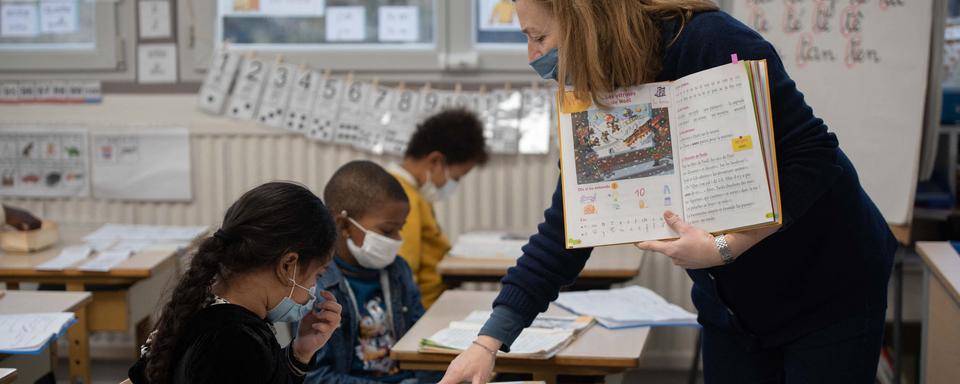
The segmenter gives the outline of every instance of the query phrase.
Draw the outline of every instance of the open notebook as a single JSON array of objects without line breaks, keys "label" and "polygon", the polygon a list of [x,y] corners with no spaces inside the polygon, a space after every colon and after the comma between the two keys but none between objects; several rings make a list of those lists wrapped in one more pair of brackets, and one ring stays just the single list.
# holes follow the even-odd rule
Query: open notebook
[{"label": "open notebook", "polygon": [[638,286],[630,286],[616,289],[561,293],[555,303],[560,306],[570,311],[581,315],[592,316],[604,327],[610,329],[650,326],[699,326],[697,322],[697,315],[669,302],[654,292],[646,288]]},{"label": "open notebook", "polygon": [[73,313],[66,312],[64,313],[43,313],[9,314],[0,315],[0,354],[28,354],[35,355],[40,353],[44,350],[51,340],[61,336],[76,320]]},{"label": "open notebook", "polygon": [[[573,341],[577,335],[595,323],[594,319],[588,316],[557,316],[539,315],[529,328],[524,329],[511,346],[511,352],[504,355],[540,359],[549,359]],[[424,352],[456,354],[468,348],[476,338],[481,328],[490,315],[491,311],[475,311],[461,321],[451,322],[448,327],[441,330],[428,338],[421,340],[419,351]]]}]

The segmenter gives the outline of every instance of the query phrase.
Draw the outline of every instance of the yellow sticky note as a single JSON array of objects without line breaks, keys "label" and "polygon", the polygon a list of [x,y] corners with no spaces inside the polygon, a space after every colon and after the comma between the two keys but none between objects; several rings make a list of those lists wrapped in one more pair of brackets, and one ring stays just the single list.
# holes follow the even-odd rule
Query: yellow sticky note
[{"label": "yellow sticky note", "polygon": [[732,147],[734,152],[738,152],[740,151],[752,149],[752,139],[750,135],[746,136],[742,136],[732,139]]}]

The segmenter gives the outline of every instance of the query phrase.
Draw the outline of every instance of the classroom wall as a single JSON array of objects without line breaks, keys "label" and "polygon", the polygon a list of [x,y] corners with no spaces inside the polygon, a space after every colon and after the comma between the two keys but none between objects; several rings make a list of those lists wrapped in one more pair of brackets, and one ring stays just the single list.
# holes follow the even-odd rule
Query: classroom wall
[{"label": "classroom wall", "polygon": [[[114,201],[89,198],[28,199],[3,198],[3,203],[25,207],[46,218],[64,222],[104,222],[188,225],[217,225],[229,204],[251,187],[270,180],[292,180],[301,182],[320,195],[329,176],[342,164],[353,159],[369,159],[385,164],[399,158],[386,156],[373,156],[340,145],[313,143],[300,136],[198,112],[195,107],[196,95],[126,95],[108,94],[101,105],[31,106],[0,106],[0,125],[19,124],[86,127],[91,130],[149,126],[158,128],[188,127],[191,133],[193,201],[188,203]],[[438,220],[451,238],[471,229],[512,228],[533,233],[549,203],[558,179],[558,153],[548,155],[493,156],[488,165],[468,175],[462,182],[461,189],[452,200],[436,206]],[[655,290],[671,301],[693,310],[689,297],[690,282],[684,273],[662,256],[652,254],[647,257],[640,278],[635,282]],[[664,329],[655,331],[644,357],[645,366],[686,368],[693,350],[695,333],[688,329]],[[602,252],[629,253],[640,252],[631,246],[602,249]]]}]

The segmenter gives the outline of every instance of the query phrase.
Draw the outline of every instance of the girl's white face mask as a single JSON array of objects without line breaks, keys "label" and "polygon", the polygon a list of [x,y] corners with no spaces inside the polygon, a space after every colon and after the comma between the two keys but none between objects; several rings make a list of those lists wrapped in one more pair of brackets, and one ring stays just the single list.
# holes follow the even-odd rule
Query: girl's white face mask
[{"label": "girl's white face mask", "polygon": [[444,172],[447,182],[442,187],[438,187],[431,179],[431,172],[427,171],[425,183],[419,188],[419,192],[427,201],[436,202],[445,200],[454,194],[458,186],[458,182],[450,177],[449,170],[445,165],[444,167]]},{"label": "girl's white face mask", "polygon": [[352,218],[346,216],[346,212],[342,212],[349,222],[365,233],[365,235],[362,246],[357,246],[350,237],[347,238],[347,245],[350,252],[360,265],[366,268],[373,269],[382,269],[393,263],[402,244],[402,241],[393,239],[373,231],[368,230],[362,226]]}]

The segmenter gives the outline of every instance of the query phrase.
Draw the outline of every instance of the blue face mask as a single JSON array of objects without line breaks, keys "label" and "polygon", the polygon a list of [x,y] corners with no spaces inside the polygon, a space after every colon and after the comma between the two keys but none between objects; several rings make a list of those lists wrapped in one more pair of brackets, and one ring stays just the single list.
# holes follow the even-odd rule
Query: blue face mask
[{"label": "blue face mask", "polygon": [[553,48],[547,53],[531,62],[530,65],[544,80],[558,80],[558,48]]},{"label": "blue face mask", "polygon": [[[288,278],[293,284],[289,295],[285,297],[272,309],[266,314],[266,320],[271,323],[278,322],[296,322],[302,320],[313,308],[316,297],[311,290],[296,283],[293,278]],[[299,304],[292,299],[292,294],[296,288],[300,288],[306,290],[308,294],[311,298],[306,304]],[[294,278],[296,275],[296,265],[295,263],[294,274]]]}]

